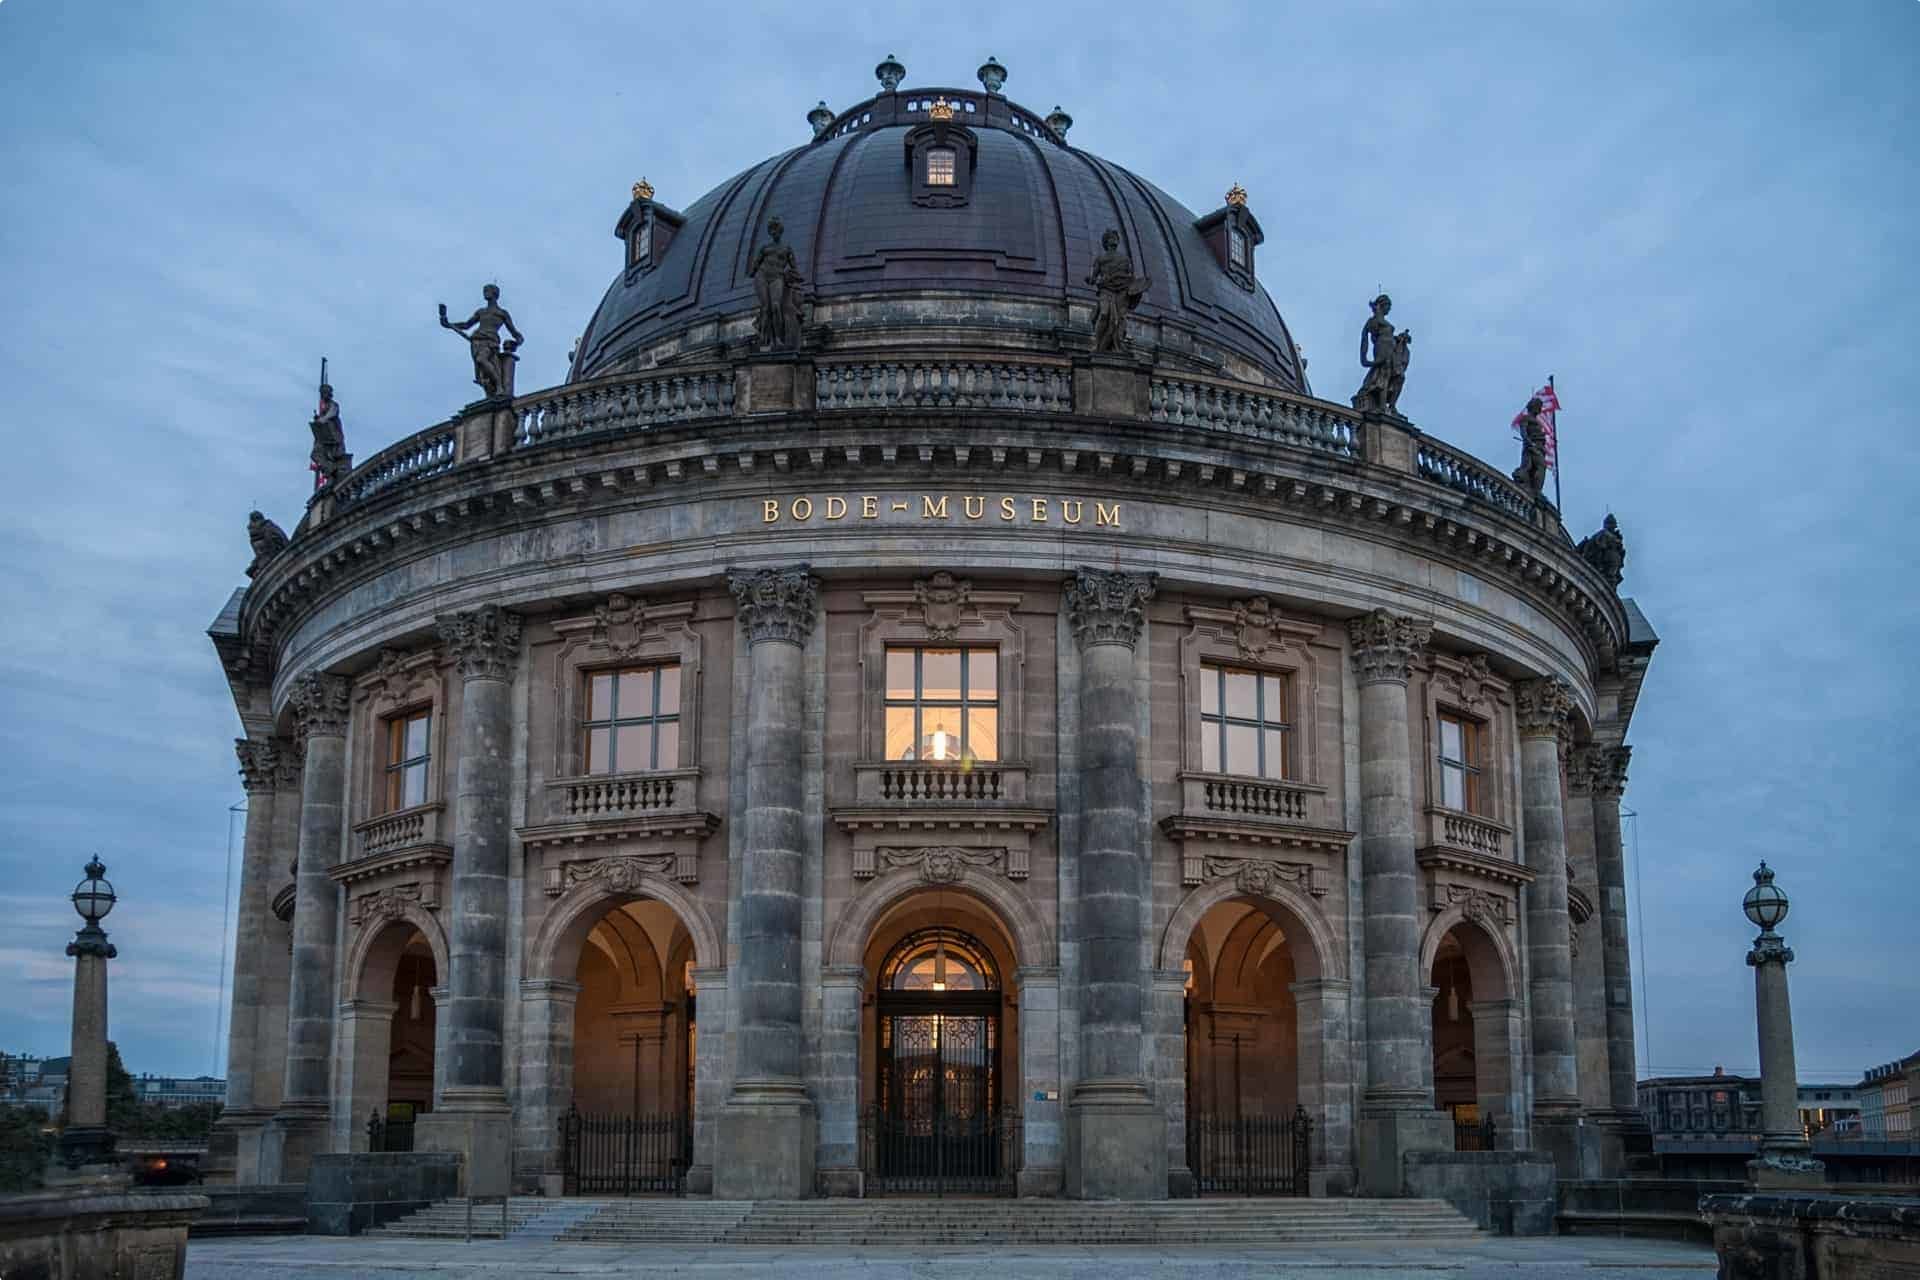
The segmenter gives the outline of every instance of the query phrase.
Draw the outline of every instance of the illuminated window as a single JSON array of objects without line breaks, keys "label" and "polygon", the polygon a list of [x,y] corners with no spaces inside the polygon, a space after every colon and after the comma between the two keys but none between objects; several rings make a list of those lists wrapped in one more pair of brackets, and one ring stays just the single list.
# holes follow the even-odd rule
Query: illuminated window
[{"label": "illuminated window", "polygon": [[1441,802],[1445,807],[1465,812],[1482,813],[1481,750],[1482,727],[1476,722],[1443,712],[1439,719],[1439,759],[1441,779]]},{"label": "illuminated window", "polygon": [[430,749],[430,711],[421,711],[387,719],[385,810],[392,811],[426,803]]},{"label": "illuminated window", "polygon": [[956,153],[954,149],[945,147],[934,147],[927,151],[926,183],[930,186],[954,186],[956,182]]},{"label": "illuminated window", "polygon": [[1207,772],[1278,779],[1289,775],[1291,725],[1289,717],[1288,680],[1280,675],[1204,663],[1201,668],[1201,715],[1202,769]]},{"label": "illuminated window", "polygon": [[680,670],[676,664],[658,666],[588,673],[587,681],[587,711],[583,731],[583,773],[604,774],[677,768],[680,756]]},{"label": "illuminated window", "polygon": [[898,991],[981,992],[998,989],[999,983],[992,957],[977,939],[959,930],[937,927],[914,932],[899,943],[882,967],[882,989]]},{"label": "illuminated window", "polygon": [[887,648],[885,656],[885,759],[907,761],[998,761],[999,712],[996,649],[989,647],[902,648]]}]

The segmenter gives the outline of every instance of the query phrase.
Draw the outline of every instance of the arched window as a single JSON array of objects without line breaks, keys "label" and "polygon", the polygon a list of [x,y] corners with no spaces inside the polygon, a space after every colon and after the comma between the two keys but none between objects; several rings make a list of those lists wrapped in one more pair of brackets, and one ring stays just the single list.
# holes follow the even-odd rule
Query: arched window
[{"label": "arched window", "polygon": [[898,943],[882,966],[881,989],[892,991],[933,992],[986,992],[1000,989],[998,973],[990,953],[977,939],[957,929],[938,927],[916,931]]}]

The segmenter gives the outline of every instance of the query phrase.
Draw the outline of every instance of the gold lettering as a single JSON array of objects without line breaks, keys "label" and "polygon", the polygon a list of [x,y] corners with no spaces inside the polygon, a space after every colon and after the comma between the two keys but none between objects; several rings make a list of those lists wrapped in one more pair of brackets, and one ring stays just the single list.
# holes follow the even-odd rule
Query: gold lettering
[{"label": "gold lettering", "polygon": [[910,503],[903,501],[895,501],[891,503],[891,510],[897,512],[904,512],[910,510]]},{"label": "gold lettering", "polygon": [[1110,509],[1106,504],[1096,501],[1096,525],[1119,527],[1121,507],[1117,502]]},{"label": "gold lettering", "polygon": [[804,521],[810,519],[813,512],[813,504],[810,498],[801,497],[793,500],[790,510],[793,519],[797,521]]},{"label": "gold lettering", "polygon": [[1013,521],[1016,517],[1015,504],[1013,499],[1009,497],[1004,497],[1000,500],[1001,516],[1002,521]]},{"label": "gold lettering", "polygon": [[780,508],[777,500],[765,500],[763,504],[763,523],[776,523],[780,514]]},{"label": "gold lettering", "polygon": [[1031,520],[1035,523],[1043,523],[1048,521],[1047,508],[1047,500],[1043,498],[1033,498],[1031,502]]},{"label": "gold lettering", "polygon": [[1069,524],[1079,524],[1082,520],[1084,504],[1083,500],[1061,500],[1063,520]]},{"label": "gold lettering", "polygon": [[866,495],[862,497],[861,519],[876,519],[878,514],[878,500],[876,496]]},{"label": "gold lettering", "polygon": [[830,496],[825,501],[825,512],[827,520],[838,520],[844,518],[847,513],[847,505],[844,497]]},{"label": "gold lettering", "polygon": [[984,515],[985,507],[985,501],[984,497],[970,495],[963,497],[963,503],[965,514],[968,519],[979,519]]},{"label": "gold lettering", "polygon": [[933,518],[948,519],[948,498],[944,495],[940,497],[937,504],[931,496],[923,495],[922,519]]}]

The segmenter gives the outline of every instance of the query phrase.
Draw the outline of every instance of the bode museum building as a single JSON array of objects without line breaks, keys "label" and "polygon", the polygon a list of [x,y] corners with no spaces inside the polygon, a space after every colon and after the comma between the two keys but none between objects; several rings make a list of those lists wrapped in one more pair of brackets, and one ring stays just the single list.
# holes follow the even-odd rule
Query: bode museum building
[{"label": "bode museum building", "polygon": [[1399,1196],[1411,1154],[1464,1149],[1547,1153],[1562,1178],[1618,1172],[1639,1146],[1620,815],[1629,722],[1656,639],[1618,590],[1624,547],[1613,524],[1576,543],[1543,490],[1540,405],[1515,420],[1528,439],[1516,473],[1452,449],[1399,414],[1411,342],[1376,298],[1340,399],[1320,398],[1258,273],[1264,233],[1245,190],[1202,213],[1073,143],[1067,114],[1036,115],[1002,96],[1005,69],[989,59],[977,89],[910,89],[889,57],[877,97],[809,115],[813,136],[686,202],[639,185],[610,219],[612,282],[577,343],[566,385],[528,393],[513,385],[519,330],[491,285],[470,319],[441,315],[468,344],[480,399],[356,463],[330,387],[313,421],[315,494],[291,535],[254,512],[252,566],[210,631],[238,705],[247,812],[226,1111],[212,1157],[219,1178],[297,1183],[320,1152],[460,1151],[470,1194],[686,1191],[731,1199],[968,1192],[1139,1200],[1208,1192]]}]

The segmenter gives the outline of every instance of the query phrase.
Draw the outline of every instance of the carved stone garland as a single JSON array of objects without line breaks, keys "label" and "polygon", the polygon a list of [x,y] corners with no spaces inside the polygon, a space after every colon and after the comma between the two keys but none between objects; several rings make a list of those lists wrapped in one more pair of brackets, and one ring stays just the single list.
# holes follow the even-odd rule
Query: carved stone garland
[{"label": "carved stone garland", "polygon": [[1410,616],[1393,614],[1383,608],[1348,621],[1354,669],[1361,685],[1382,682],[1407,683],[1413,667],[1423,656],[1431,636],[1430,625]]},{"label": "carved stone garland", "polygon": [[583,884],[593,883],[601,892],[609,894],[633,894],[642,890],[647,875],[669,875],[683,883],[695,883],[697,878],[697,860],[691,852],[662,852],[649,854],[621,854],[593,860],[579,860],[548,867],[544,892],[550,898]]},{"label": "carved stone garland", "polygon": [[489,603],[475,609],[441,616],[436,620],[441,641],[458,665],[463,679],[510,680],[519,653],[522,630],[521,616]]},{"label": "carved stone garland", "polygon": [[1487,928],[1506,927],[1512,923],[1509,900],[1505,896],[1467,885],[1449,884],[1445,889],[1447,904],[1460,906],[1466,919]]},{"label": "carved stone garland", "polygon": [[1011,878],[1024,878],[1024,869],[1016,877],[1009,859],[1009,850],[1003,847],[973,848],[954,846],[888,847],[875,848],[867,859],[856,854],[855,878],[867,879],[881,872],[905,868],[918,868],[922,879],[929,885],[948,885],[958,883],[970,867],[986,871],[1003,871]]},{"label": "carved stone garland", "polygon": [[1201,860],[1201,875],[1196,884],[1223,878],[1231,878],[1240,892],[1252,895],[1272,897],[1279,884],[1291,884],[1315,897],[1325,896],[1326,886],[1320,883],[1312,864],[1283,862],[1265,859],[1225,855],[1210,855]]},{"label": "carved stone garland", "polygon": [[1112,643],[1135,646],[1145,621],[1144,606],[1156,593],[1156,577],[1151,574],[1132,574],[1082,567],[1064,584],[1064,599],[1073,633],[1081,647]]},{"label": "carved stone garland", "polygon": [[354,898],[351,905],[350,922],[357,926],[377,926],[388,921],[404,917],[408,908],[417,906],[429,910],[437,910],[439,906],[438,883],[409,882],[405,884],[388,886]]},{"label": "carved stone garland", "polygon": [[808,566],[802,565],[791,569],[730,573],[727,581],[751,644],[767,640],[781,641],[803,645],[813,629],[818,600],[819,582],[810,575]]}]

